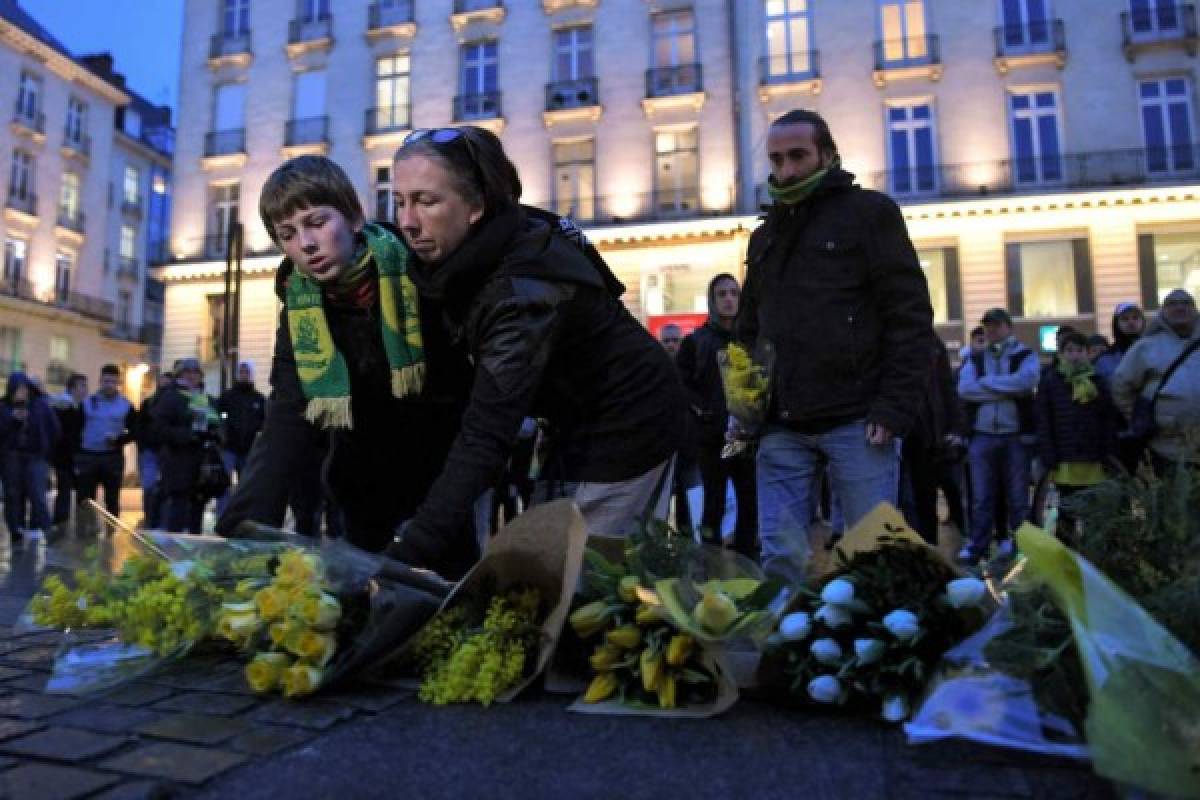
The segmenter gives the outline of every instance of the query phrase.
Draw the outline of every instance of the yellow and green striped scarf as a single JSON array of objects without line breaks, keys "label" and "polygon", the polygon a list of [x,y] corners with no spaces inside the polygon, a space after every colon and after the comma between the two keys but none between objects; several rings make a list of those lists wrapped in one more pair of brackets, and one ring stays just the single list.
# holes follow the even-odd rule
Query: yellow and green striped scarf
[{"label": "yellow and green striped scarf", "polygon": [[[287,320],[298,373],[307,404],[305,415],[308,420],[326,428],[352,428],[349,372],[344,356],[337,350],[324,311],[321,286],[295,269],[288,278],[286,290]],[[408,252],[391,232],[373,223],[367,223],[362,231],[367,245],[365,256],[373,261],[378,273],[382,339],[390,368],[392,394],[398,398],[419,394],[423,386],[425,370],[423,339],[421,334],[417,290],[407,274]]]}]

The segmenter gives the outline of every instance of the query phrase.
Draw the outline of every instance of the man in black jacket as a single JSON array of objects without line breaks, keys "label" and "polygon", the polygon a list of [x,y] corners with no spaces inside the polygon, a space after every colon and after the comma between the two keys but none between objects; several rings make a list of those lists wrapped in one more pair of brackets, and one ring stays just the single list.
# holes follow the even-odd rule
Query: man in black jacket
[{"label": "man in black jacket", "polygon": [[[249,361],[241,361],[238,366],[235,383],[224,391],[217,402],[222,421],[222,459],[231,478],[235,475],[241,480],[247,457],[265,419],[266,397],[255,388],[253,363]],[[218,514],[223,513],[228,503],[230,494],[228,490],[218,501]]]},{"label": "man in black jacket", "polygon": [[84,422],[82,405],[88,394],[88,378],[84,375],[75,373],[69,376],[63,394],[52,399],[51,404],[59,420],[61,433],[55,445],[51,458],[51,464],[55,472],[56,493],[52,521],[55,526],[61,526],[68,522],[75,503],[75,494],[77,487],[77,477],[75,471],[75,453],[80,448]]},{"label": "man in black jacket", "polygon": [[197,491],[205,444],[215,433],[217,419],[209,419],[208,405],[197,399],[197,388],[203,383],[203,374],[199,361],[194,358],[179,359],[174,366],[175,386],[159,391],[151,412],[151,435],[160,445],[160,486],[163,522],[169,531],[200,533],[203,502]]},{"label": "man in black jacket", "polygon": [[769,189],[774,203],[749,243],[747,275],[736,336],[753,352],[771,344],[776,356],[769,421],[760,444],[757,467],[763,568],[790,581],[803,579],[808,554],[807,525],[812,476],[819,457],[828,459],[833,489],[841,501],[847,527],[853,526],[880,501],[895,501],[897,461],[893,437],[907,435],[927,382],[933,316],[927,286],[898,207],[887,196],[855,186],[853,176],[841,169],[836,146],[825,121],[815,112],[796,110],[777,118],[768,131],[767,148],[771,166]]},{"label": "man in black jacket", "polygon": [[732,274],[722,273],[711,279],[707,290],[709,317],[706,323],[683,339],[676,362],[688,399],[694,425],[695,456],[703,483],[702,534],[718,546],[722,540],[721,524],[725,514],[727,481],[733,482],[737,506],[737,520],[734,540],[735,550],[751,557],[756,557],[757,511],[754,462],[752,456],[744,453],[722,458],[728,426],[728,413],[717,356],[733,339],[733,327],[739,306],[740,286]]}]

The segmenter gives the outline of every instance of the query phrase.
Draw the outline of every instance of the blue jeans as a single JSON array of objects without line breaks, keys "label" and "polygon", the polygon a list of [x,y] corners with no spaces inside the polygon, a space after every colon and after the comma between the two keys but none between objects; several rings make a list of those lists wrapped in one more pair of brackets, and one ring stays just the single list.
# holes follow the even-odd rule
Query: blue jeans
[{"label": "blue jeans", "polygon": [[22,452],[6,452],[3,457],[4,501],[4,518],[10,534],[14,535],[25,529],[48,529],[51,520],[47,499],[49,468],[47,460],[41,456]]},{"label": "blue jeans", "polygon": [[820,434],[803,434],[778,426],[770,426],[760,442],[757,459],[758,508],[763,567],[766,572],[793,584],[803,581],[809,557],[808,530],[811,508],[811,494],[818,489],[814,478],[821,455],[827,460],[832,489],[840,503],[846,527],[851,527],[882,502],[894,503],[896,498],[897,455],[893,444],[874,446],[866,443],[865,420],[859,420]]},{"label": "blue jeans", "polygon": [[997,435],[977,432],[972,436],[968,451],[972,496],[972,512],[970,522],[969,548],[973,557],[978,558],[985,554],[991,542],[994,525],[997,487],[1003,486],[1006,504],[1006,514],[1010,530],[1014,530],[1027,520],[1029,515],[1030,455],[1019,434]]}]

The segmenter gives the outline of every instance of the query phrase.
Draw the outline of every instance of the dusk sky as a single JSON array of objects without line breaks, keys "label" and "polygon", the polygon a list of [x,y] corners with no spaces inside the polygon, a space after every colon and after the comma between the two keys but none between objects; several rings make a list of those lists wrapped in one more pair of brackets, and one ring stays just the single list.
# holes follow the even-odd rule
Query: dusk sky
[{"label": "dusk sky", "polygon": [[167,104],[177,110],[183,0],[19,0],[19,4],[76,55],[107,51],[114,55],[116,70],[125,75],[129,86],[151,102]]}]

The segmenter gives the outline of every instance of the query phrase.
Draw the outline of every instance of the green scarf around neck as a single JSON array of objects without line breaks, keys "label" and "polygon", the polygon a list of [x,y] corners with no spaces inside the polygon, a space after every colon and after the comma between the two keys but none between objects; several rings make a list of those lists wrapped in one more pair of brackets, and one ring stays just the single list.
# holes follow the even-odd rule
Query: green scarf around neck
[{"label": "green scarf around neck", "polygon": [[831,170],[840,168],[841,164],[840,156],[835,156],[830,165],[815,172],[807,178],[784,187],[777,186],[773,181],[769,181],[767,186],[769,195],[775,203],[791,206],[804,202],[813,192]]},{"label": "green scarf around neck", "polygon": [[1094,372],[1093,366],[1087,363],[1076,366],[1061,358],[1057,366],[1058,371],[1071,387],[1072,393],[1072,401],[1081,404],[1089,403],[1098,396],[1098,390],[1093,380]]},{"label": "green scarf around neck", "polygon": [[[298,374],[307,403],[305,418],[325,428],[352,428],[349,370],[344,356],[337,350],[324,312],[322,287],[315,281],[295,269],[287,280],[285,296],[288,323]],[[367,250],[378,274],[381,334],[391,374],[392,396],[399,398],[419,394],[423,387],[425,372],[424,348],[419,319],[419,302],[416,288],[407,274],[408,252],[392,233],[372,222],[362,228]]]}]

